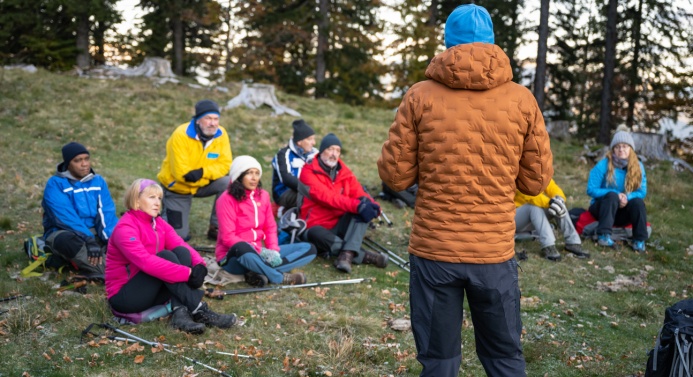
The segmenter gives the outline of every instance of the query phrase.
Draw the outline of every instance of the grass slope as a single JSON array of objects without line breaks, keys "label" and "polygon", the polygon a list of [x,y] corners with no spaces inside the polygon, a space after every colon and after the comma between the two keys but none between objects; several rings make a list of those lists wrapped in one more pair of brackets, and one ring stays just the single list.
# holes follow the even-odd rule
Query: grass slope
[{"label": "grass slope", "polygon": [[[0,209],[0,298],[20,293],[29,297],[0,304],[0,333],[0,376],[64,376],[87,375],[110,376],[147,376],[214,375],[210,372],[165,352],[104,341],[80,344],[80,333],[88,324],[111,319],[102,287],[88,286],[88,295],[57,294],[53,288],[63,277],[52,275],[27,279],[15,278],[27,262],[21,247],[24,238],[42,232],[40,203],[44,184],[60,159],[60,146],[71,140],[82,142],[91,150],[95,170],[106,178],[121,212],[124,190],[135,177],[154,178],[163,159],[166,140],[174,127],[188,120],[196,100],[208,98],[224,104],[239,91],[232,87],[229,94],[170,84],[156,87],[148,79],[88,80],[40,71],[34,74],[5,70],[0,80]],[[627,247],[613,252],[585,242],[594,257],[581,261],[567,255],[560,264],[541,259],[538,244],[526,241],[517,246],[527,250],[530,258],[521,264],[520,280],[523,296],[524,347],[529,376],[626,376],[643,374],[646,358],[662,320],[664,308],[686,296],[693,285],[691,195],[693,180],[689,173],[675,173],[667,161],[648,166],[650,192],[646,201],[654,231],[646,256],[634,254]],[[419,375],[412,333],[391,331],[387,321],[408,316],[408,274],[392,265],[385,270],[357,265],[350,277],[372,277],[375,281],[355,285],[289,290],[234,296],[210,303],[215,310],[238,313],[247,320],[244,326],[226,331],[211,329],[201,336],[191,336],[169,329],[164,321],[123,328],[145,339],[160,339],[186,348],[184,354],[235,376],[368,376]],[[280,102],[299,111],[320,135],[335,131],[344,146],[343,158],[375,195],[380,183],[375,164],[394,114],[388,110],[361,108],[279,94]],[[229,132],[234,155],[251,154],[263,164],[265,189],[271,186],[271,156],[290,138],[292,116],[273,116],[269,108],[254,110],[239,108],[222,113],[222,124]],[[590,166],[579,161],[581,146],[553,141],[557,182],[565,189],[570,207],[588,207],[584,188]],[[405,255],[412,212],[383,204],[395,227],[369,230],[369,236]],[[475,356],[471,320],[467,320],[463,334],[463,369],[466,376],[485,375]],[[194,200],[192,219],[193,244],[203,243],[211,200]],[[330,261],[319,259],[304,269],[311,282],[347,278],[332,268]],[[640,283],[612,293],[597,289],[620,276],[642,279]],[[255,361],[216,354],[209,350],[258,355]]]}]

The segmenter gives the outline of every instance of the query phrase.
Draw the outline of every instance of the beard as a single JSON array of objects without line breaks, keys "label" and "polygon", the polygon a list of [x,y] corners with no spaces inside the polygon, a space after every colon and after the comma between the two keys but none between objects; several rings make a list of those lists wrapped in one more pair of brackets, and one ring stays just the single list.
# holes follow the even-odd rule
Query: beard
[{"label": "beard", "polygon": [[338,163],[338,159],[332,159],[324,158],[326,159],[321,158],[322,162],[327,166],[330,168],[334,168]]}]

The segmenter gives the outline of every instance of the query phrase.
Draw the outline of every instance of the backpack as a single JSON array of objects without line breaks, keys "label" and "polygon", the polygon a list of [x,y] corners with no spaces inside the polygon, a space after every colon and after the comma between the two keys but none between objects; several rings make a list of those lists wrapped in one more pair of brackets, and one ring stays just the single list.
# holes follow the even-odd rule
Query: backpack
[{"label": "backpack", "polygon": [[656,341],[655,346],[648,354],[648,361],[644,377],[692,377],[693,371],[693,299],[686,299],[678,302],[665,310],[665,319]]},{"label": "backpack", "polygon": [[418,184],[415,184],[404,190],[399,192],[395,191],[388,186],[382,181],[382,191],[379,196],[380,197],[386,200],[391,201],[399,208],[403,208],[408,205],[411,208],[415,208],[416,197],[418,190]]},{"label": "backpack", "polygon": [[42,276],[44,273],[35,271],[41,266],[44,272],[46,269],[53,268],[61,270],[64,263],[60,258],[54,258],[49,247],[46,244],[44,237],[41,235],[34,235],[25,240],[23,244],[23,248],[29,259],[30,263],[26,268],[22,269],[21,274],[22,277],[33,277]]}]

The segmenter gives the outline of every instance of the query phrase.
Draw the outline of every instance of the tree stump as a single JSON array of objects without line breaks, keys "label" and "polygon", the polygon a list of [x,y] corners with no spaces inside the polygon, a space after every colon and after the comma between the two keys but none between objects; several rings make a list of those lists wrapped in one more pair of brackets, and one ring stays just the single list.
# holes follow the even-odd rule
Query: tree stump
[{"label": "tree stump", "polygon": [[[170,62],[164,58],[154,57],[147,57],[139,66],[131,68],[122,68],[110,66],[103,66],[86,71],[86,75],[90,77],[116,77],[120,76],[133,77],[138,77],[142,76],[147,77],[175,78],[175,75],[172,71]],[[80,70],[78,74],[82,75],[84,73]]]},{"label": "tree stump", "polygon": [[643,156],[649,159],[662,160],[670,160],[670,156],[667,147],[667,141],[665,135],[662,134],[634,132],[630,134],[633,138],[635,143],[635,150],[639,156]]},{"label": "tree stump", "polygon": [[564,120],[560,120],[556,121],[550,121],[546,123],[546,127],[547,131],[551,137],[560,140],[568,141],[571,137],[570,130],[571,126],[571,122]]},{"label": "tree stump", "polygon": [[229,109],[244,105],[251,109],[256,109],[264,105],[270,106],[273,110],[275,115],[280,115],[286,113],[293,116],[300,117],[301,115],[296,111],[280,104],[275,95],[275,89],[273,85],[263,84],[249,84],[243,83],[242,89],[238,95],[226,103],[225,109]]}]

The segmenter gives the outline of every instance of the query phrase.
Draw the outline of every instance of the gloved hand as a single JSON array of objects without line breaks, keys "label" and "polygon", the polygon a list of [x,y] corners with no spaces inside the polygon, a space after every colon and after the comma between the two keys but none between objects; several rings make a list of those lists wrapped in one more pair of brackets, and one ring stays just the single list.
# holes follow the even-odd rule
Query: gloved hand
[{"label": "gloved hand", "polygon": [[102,248],[98,243],[96,240],[91,240],[86,243],[87,253],[88,258],[99,258],[103,256]]},{"label": "gloved hand", "polygon": [[361,203],[357,206],[357,211],[362,221],[366,223],[370,223],[374,218],[378,216],[380,208],[378,205],[366,199],[367,200],[361,200]]},{"label": "gloved hand", "polygon": [[201,287],[204,282],[204,279],[208,272],[206,267],[201,263],[192,267],[190,275],[187,284],[191,287],[196,289]]},{"label": "gloved hand", "polygon": [[261,253],[260,255],[263,260],[269,265],[272,267],[276,267],[282,264],[282,260],[280,255],[277,251],[269,249],[263,248]]},{"label": "gloved hand", "polygon": [[198,168],[200,169],[192,170],[190,171],[183,176],[186,182],[196,182],[200,180],[202,178],[203,174],[203,168]]},{"label": "gloved hand", "polygon": [[550,200],[548,210],[549,214],[555,217],[560,218],[567,216],[568,211],[563,198],[559,196],[556,196]]}]

